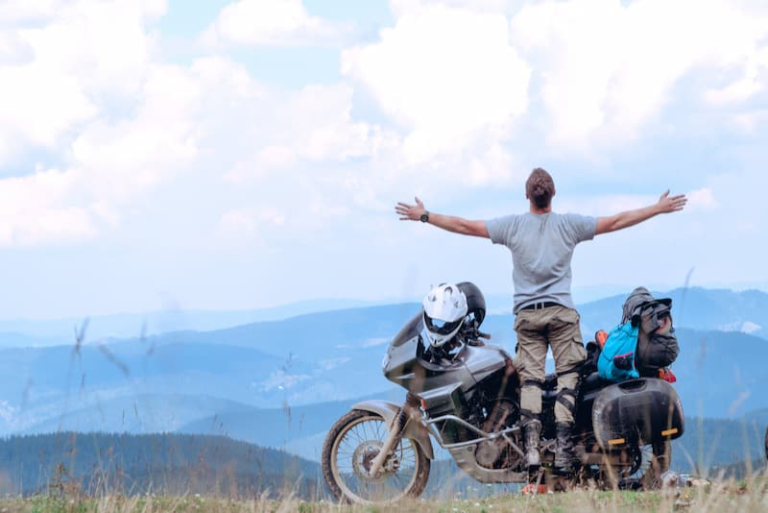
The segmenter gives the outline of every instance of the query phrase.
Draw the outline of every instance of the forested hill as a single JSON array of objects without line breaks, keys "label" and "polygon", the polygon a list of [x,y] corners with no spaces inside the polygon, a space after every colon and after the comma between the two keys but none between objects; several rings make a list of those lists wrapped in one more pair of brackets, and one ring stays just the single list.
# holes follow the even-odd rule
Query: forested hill
[{"label": "forested hill", "polygon": [[112,493],[141,494],[149,492],[173,495],[191,493],[223,495],[229,497],[254,497],[268,491],[273,497],[288,493],[311,499],[325,495],[325,486],[320,480],[319,465],[285,453],[220,436],[165,434],[142,435],[62,432],[54,434],[14,436],[0,440],[0,494],[25,494],[80,490],[89,495],[105,491]]}]

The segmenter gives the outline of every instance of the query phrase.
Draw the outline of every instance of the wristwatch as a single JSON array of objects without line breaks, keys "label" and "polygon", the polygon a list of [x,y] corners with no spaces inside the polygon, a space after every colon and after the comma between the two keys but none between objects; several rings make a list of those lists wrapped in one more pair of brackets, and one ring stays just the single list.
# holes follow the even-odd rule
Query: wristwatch
[{"label": "wristwatch", "polygon": [[429,220],[429,212],[427,211],[425,211],[420,217],[421,222],[427,223]]}]

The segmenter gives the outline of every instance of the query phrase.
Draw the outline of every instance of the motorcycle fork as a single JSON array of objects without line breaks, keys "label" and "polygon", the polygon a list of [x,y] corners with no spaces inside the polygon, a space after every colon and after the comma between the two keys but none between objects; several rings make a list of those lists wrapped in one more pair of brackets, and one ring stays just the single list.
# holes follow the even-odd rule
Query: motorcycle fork
[{"label": "motorcycle fork", "polygon": [[384,464],[400,441],[408,421],[410,420],[411,414],[420,404],[419,398],[409,392],[403,405],[393,420],[389,430],[389,434],[377,456],[372,461],[369,473],[372,477],[377,477],[383,468]]}]

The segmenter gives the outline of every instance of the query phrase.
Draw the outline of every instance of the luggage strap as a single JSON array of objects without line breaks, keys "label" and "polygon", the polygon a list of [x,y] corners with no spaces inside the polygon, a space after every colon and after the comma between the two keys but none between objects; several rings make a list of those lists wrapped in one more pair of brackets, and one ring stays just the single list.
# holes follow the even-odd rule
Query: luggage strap
[{"label": "luggage strap", "polygon": [[543,387],[543,382],[539,380],[531,379],[527,379],[529,380],[524,380],[522,383],[522,387],[534,387],[540,389],[544,388]]},{"label": "luggage strap", "polygon": [[[576,403],[577,399],[577,392],[573,389],[563,388],[557,393],[556,400],[559,403],[567,409],[572,412],[575,410]],[[572,398],[572,402],[567,399],[567,397]]]}]

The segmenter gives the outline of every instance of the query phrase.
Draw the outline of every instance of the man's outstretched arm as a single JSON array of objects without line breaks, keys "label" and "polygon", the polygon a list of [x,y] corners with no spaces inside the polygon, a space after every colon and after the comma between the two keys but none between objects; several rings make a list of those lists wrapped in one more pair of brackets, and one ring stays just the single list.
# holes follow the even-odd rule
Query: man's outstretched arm
[{"label": "man's outstretched arm", "polygon": [[[490,237],[484,220],[468,220],[458,217],[439,214],[430,211],[428,223],[448,231],[461,234],[488,238]],[[427,212],[422,202],[416,197],[416,205],[412,205],[400,202],[395,206],[396,213],[400,216],[400,220],[420,221],[422,214]]]},{"label": "man's outstretched arm", "polygon": [[668,189],[660,198],[656,204],[643,208],[622,212],[613,216],[598,218],[596,235],[619,230],[635,225],[651,218],[659,214],[670,213],[682,210],[687,202],[685,195],[669,196],[670,191]]}]

